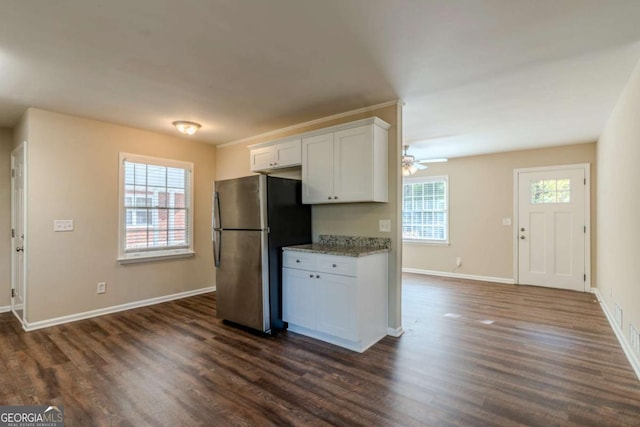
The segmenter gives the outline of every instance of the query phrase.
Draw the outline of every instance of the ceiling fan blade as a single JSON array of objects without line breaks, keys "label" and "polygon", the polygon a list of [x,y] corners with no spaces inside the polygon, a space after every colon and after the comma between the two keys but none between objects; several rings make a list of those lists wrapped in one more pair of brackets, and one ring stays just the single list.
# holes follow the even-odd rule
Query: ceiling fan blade
[{"label": "ceiling fan blade", "polygon": [[439,163],[448,162],[448,159],[446,158],[436,158],[432,159],[428,159],[416,160],[416,163]]},{"label": "ceiling fan blade", "polygon": [[418,169],[421,170],[427,169],[427,166],[421,164],[416,162],[416,163],[412,164]]}]

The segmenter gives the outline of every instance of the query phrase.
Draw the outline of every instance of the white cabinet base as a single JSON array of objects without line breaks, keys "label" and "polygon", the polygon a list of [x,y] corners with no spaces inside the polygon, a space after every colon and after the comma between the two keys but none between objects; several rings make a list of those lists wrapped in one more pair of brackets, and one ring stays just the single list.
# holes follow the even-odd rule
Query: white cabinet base
[{"label": "white cabinet base", "polygon": [[283,256],[283,320],[288,323],[289,330],[334,344],[358,352],[363,352],[387,334],[387,302],[388,298],[387,273],[388,253],[379,253],[356,257],[289,251],[285,250]]},{"label": "white cabinet base", "polygon": [[290,323],[287,329],[288,331],[297,333],[332,344],[354,351],[361,353],[365,351],[376,343],[385,336],[387,335],[386,332],[371,336],[367,340],[353,341],[347,340],[328,334],[304,327],[293,324]]}]

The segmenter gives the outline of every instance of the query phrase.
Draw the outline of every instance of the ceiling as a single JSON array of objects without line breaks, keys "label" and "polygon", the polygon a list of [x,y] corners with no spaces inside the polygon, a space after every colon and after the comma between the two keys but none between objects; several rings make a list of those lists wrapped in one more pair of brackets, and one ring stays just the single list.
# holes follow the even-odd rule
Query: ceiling
[{"label": "ceiling", "polygon": [[0,5],[0,126],[13,127],[27,107],[32,106],[172,134],[172,120],[193,120],[204,125],[194,138],[211,143],[226,143],[287,126],[396,99],[404,101],[404,138],[417,158],[449,157],[596,141],[640,55],[640,0],[593,0],[217,0],[67,0],[45,1],[1,0]]}]

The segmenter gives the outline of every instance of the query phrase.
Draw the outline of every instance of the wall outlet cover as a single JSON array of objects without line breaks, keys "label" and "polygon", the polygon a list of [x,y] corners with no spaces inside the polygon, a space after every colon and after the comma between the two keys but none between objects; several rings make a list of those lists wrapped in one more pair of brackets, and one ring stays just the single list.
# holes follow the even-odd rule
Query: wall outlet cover
[{"label": "wall outlet cover", "polygon": [[73,219],[68,219],[66,220],[54,220],[53,223],[53,228],[54,232],[67,232],[75,230],[74,229]]},{"label": "wall outlet cover", "polygon": [[391,232],[391,221],[387,219],[381,219],[383,220],[379,220],[379,231],[382,232]]},{"label": "wall outlet cover", "polygon": [[511,218],[503,218],[502,221],[502,225],[506,226],[510,226],[512,225],[512,221]]}]

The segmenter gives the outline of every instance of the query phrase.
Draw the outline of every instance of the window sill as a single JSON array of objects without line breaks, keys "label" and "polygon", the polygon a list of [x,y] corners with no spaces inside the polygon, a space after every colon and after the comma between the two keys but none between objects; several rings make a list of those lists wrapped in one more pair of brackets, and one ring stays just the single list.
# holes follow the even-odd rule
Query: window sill
[{"label": "window sill", "polygon": [[118,263],[123,264],[157,261],[182,258],[193,257],[196,253],[192,250],[188,249],[189,250],[182,250],[162,251],[141,253],[129,254],[124,255],[117,258]]},{"label": "window sill", "polygon": [[451,242],[447,241],[423,240],[422,240],[403,239],[403,244],[419,245],[430,246],[449,246]]}]

